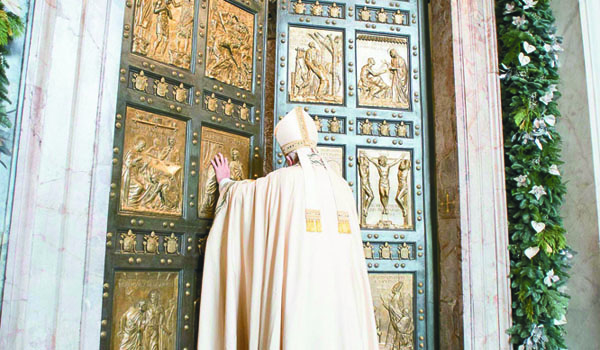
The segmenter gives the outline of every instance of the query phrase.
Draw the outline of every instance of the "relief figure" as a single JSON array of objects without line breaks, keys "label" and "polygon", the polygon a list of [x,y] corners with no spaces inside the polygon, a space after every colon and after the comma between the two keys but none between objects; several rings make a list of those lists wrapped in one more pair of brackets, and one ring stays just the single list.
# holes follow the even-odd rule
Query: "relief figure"
[{"label": "relief figure", "polygon": [[322,132],[322,122],[317,115],[316,117],[315,115],[314,120],[315,124],[318,132]]},{"label": "relief figure", "polygon": [[378,171],[379,175],[379,189],[380,201],[382,205],[382,215],[388,215],[388,207],[390,187],[389,176],[390,168],[399,163],[401,159],[394,160],[390,162],[385,155],[381,155],[375,160],[369,157],[365,158],[374,165]]},{"label": "relief figure", "polygon": [[148,77],[146,76],[144,71],[143,70],[138,73],[134,73],[133,76],[133,80],[135,89],[145,92],[148,85]]},{"label": "relief figure", "polygon": [[410,171],[411,163],[409,159],[404,159],[400,161],[398,168],[398,189],[397,194],[395,199],[401,209],[404,220],[405,225],[409,224],[408,223],[409,208],[408,203],[408,193],[409,191],[408,186]]},{"label": "relief figure", "polygon": [[391,259],[391,248],[388,242],[385,242],[384,245],[380,246],[379,252],[380,256],[380,259]]},{"label": "relief figure", "polygon": [[390,127],[386,120],[385,120],[378,126],[379,130],[379,135],[384,136],[390,136]]},{"label": "relief figure", "polygon": [[381,75],[387,73],[387,70],[377,72],[374,68],[375,64],[374,58],[369,58],[366,64],[361,68],[359,84],[359,88],[363,89],[368,99],[375,99],[380,97],[380,95],[384,94],[388,91],[390,87],[385,83],[381,77]]},{"label": "relief figure", "polygon": [[298,0],[293,6],[294,12],[297,14],[304,14],[305,12],[306,6],[303,2],[302,4],[302,0]]},{"label": "relief figure", "polygon": [[400,260],[407,260],[412,258],[411,254],[411,250],[409,246],[405,243],[403,243],[402,246],[398,247],[398,255]]},{"label": "relief figure", "polygon": [[323,7],[319,2],[318,0],[312,5],[311,10],[311,14],[315,16],[322,16],[323,12]]},{"label": "relief figure", "polygon": [[363,250],[365,258],[366,259],[373,259],[373,248],[370,242],[366,242],[363,246]]},{"label": "relief figure", "polygon": [[387,23],[388,16],[384,9],[382,8],[377,12],[376,17],[378,22],[383,23]]},{"label": "relief figure", "polygon": [[389,66],[389,70],[392,76],[392,81],[391,85],[392,93],[392,101],[396,102],[402,105],[408,105],[408,70],[406,62],[398,53],[395,49],[391,49],[389,52],[391,59]]},{"label": "relief figure", "polygon": [[370,119],[366,119],[366,120],[362,122],[360,126],[361,132],[361,134],[366,135],[372,135],[373,130],[372,129],[372,123],[368,120]]},{"label": "relief figure", "polygon": [[404,122],[400,122],[402,123],[396,125],[396,133],[398,137],[407,137],[408,133],[408,131],[407,127]]},{"label": "relief figure", "polygon": [[328,131],[331,133],[340,133],[341,126],[340,125],[340,121],[336,118],[338,117],[333,117],[333,119],[328,122]]},{"label": "relief figure", "polygon": [[230,176],[231,180],[235,181],[239,181],[244,179],[245,177],[244,172],[243,165],[240,161],[240,152],[238,149],[234,148],[231,151],[231,160],[229,163],[230,170],[231,174]]},{"label": "relief figure", "polygon": [[366,8],[368,7],[362,7],[364,8],[359,11],[359,16],[362,21],[369,21],[371,17],[371,12]]},{"label": "relief figure", "polygon": [[218,106],[218,99],[216,98],[214,93],[213,92],[210,96],[206,96],[205,98],[205,102],[207,110],[214,112],[217,110]]},{"label": "relief figure", "polygon": [[154,289],[149,292],[147,302],[146,300],[147,309],[145,312],[145,317],[144,322],[145,328],[143,334],[143,350],[160,350],[167,349],[166,344],[168,336],[173,332],[167,328],[165,320],[165,311],[161,303],[159,290]]},{"label": "relief figure", "polygon": [[171,10],[169,7],[171,4],[171,0],[157,0],[155,3],[153,12],[157,16],[156,27],[156,35],[157,39],[154,43],[153,50],[153,56],[163,56],[168,46],[169,42],[169,21],[173,18]]},{"label": "relief figure", "polygon": [[169,91],[169,84],[167,83],[166,82],[164,77],[161,77],[160,81],[156,80],[154,82],[155,94],[160,97],[167,98],[167,95]]},{"label": "relief figure", "polygon": [[240,119],[244,121],[248,121],[250,118],[250,110],[244,102],[242,106],[238,108],[238,111]]},{"label": "relief figure", "polygon": [[397,10],[395,14],[393,16],[393,20],[394,24],[403,25],[405,16],[400,10]]},{"label": "relief figure", "polygon": [[402,292],[402,282],[398,282],[392,289],[390,297],[386,300],[382,297],[382,305],[388,313],[389,321],[387,333],[385,341],[386,345],[391,344],[393,349],[412,349],[412,339],[414,328],[409,306],[406,302],[407,297]]},{"label": "relief figure", "polygon": [[184,87],[186,86],[182,83],[181,82],[179,86],[173,86],[174,93],[175,99],[177,102],[184,103],[188,98],[188,89]]},{"label": "relief figure", "polygon": [[336,5],[338,4],[334,3],[329,7],[328,12],[329,10],[329,17],[335,18],[339,18],[341,14],[341,7],[340,7]]},{"label": "relief figure", "polygon": [[143,154],[146,144],[145,140],[142,138],[138,138],[133,147],[133,149],[128,151],[125,156],[123,178],[123,195],[126,206],[131,207],[138,206],[145,190],[144,179],[143,181],[142,173],[146,170],[148,163]]},{"label": "relief figure", "polygon": [[369,162],[365,153],[361,152],[358,159],[359,168],[360,184],[361,197],[362,201],[361,206],[361,223],[363,226],[366,225],[366,220],[370,206],[374,198],[373,191],[371,187],[370,180]]},{"label": "relief figure", "polygon": [[147,31],[150,26],[152,21],[151,17],[153,13],[152,0],[137,0],[136,3],[135,23],[134,28],[133,51],[142,53],[145,56],[148,52],[149,41],[145,39],[148,35]]},{"label": "relief figure", "polygon": [[143,350],[142,345],[144,326],[145,328],[144,319],[144,314],[147,308],[145,301],[141,300],[130,307],[120,318],[118,335],[121,339],[118,350]]}]

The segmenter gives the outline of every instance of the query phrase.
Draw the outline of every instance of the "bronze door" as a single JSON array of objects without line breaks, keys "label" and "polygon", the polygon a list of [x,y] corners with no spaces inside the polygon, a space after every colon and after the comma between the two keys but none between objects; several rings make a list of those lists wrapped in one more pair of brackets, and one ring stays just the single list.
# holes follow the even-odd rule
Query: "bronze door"
[{"label": "bronze door", "polygon": [[[319,148],[335,169],[346,178],[356,197],[375,308],[380,348],[388,350],[434,348],[433,319],[432,229],[429,216],[428,110],[427,100],[425,0],[395,1],[330,1],[278,0],[277,18],[276,119],[280,119],[295,106],[300,106],[313,116],[319,130]],[[274,151],[274,167],[281,167],[284,162],[283,154],[277,147]]]},{"label": "bronze door", "polygon": [[265,0],[126,0],[120,78],[114,134],[114,152],[108,221],[100,349],[194,349],[196,345],[198,301],[201,277],[201,257],[205,240],[213,217],[217,186],[209,160],[219,151],[229,158],[235,179],[262,176],[263,142],[262,131],[266,5]]}]

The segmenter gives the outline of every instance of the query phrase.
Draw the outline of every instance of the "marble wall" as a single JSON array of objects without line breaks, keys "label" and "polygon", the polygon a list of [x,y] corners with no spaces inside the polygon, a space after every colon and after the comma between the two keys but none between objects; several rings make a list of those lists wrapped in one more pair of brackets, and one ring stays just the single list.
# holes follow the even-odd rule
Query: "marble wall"
[{"label": "marble wall", "polygon": [[558,34],[564,36],[563,51],[560,56],[561,63],[560,74],[562,79],[559,89],[563,95],[558,104],[563,117],[557,125],[563,139],[563,159],[565,163],[561,169],[568,190],[562,210],[565,226],[568,232],[567,241],[577,253],[574,259],[570,280],[568,284],[568,293],[572,296],[567,317],[567,346],[572,349],[596,349],[600,343],[600,264],[600,258],[595,184],[594,179],[594,165],[592,159],[592,142],[590,130],[590,115],[588,109],[588,99],[582,42],[582,30],[578,0],[553,0],[551,4],[557,21]]},{"label": "marble wall", "polygon": [[34,2],[29,54],[25,61],[21,137],[19,149],[5,287],[0,326],[0,349],[97,349],[99,342],[108,193],[112,163],[112,146],[120,56],[124,0],[56,0]]},{"label": "marble wall", "polygon": [[[9,66],[6,72],[9,83],[7,95],[11,102],[5,105],[7,116],[12,124],[11,127],[0,127],[0,146],[3,150],[0,153],[0,205],[0,296],[2,296],[5,277],[5,268],[8,249],[8,239],[10,231],[10,219],[12,208],[16,170],[16,157],[13,156],[17,153],[19,138],[19,134],[21,115],[18,110],[21,100],[19,97],[22,91],[21,86],[21,79],[23,63],[23,57],[26,52],[26,39],[29,33],[25,33],[12,42],[9,47],[10,54],[3,57]],[[28,8],[28,1],[24,0],[15,2],[20,5],[21,12],[16,14],[22,18],[27,29],[30,23]]]}]

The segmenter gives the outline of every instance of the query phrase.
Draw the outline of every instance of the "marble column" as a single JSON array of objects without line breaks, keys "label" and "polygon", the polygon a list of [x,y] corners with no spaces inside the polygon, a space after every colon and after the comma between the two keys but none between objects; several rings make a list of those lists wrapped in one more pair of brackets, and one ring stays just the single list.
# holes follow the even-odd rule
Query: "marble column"
[{"label": "marble column", "polygon": [[510,327],[510,293],[507,219],[505,197],[502,127],[495,18],[493,0],[440,0],[431,3],[431,37],[436,174],[436,186],[438,225],[440,325],[440,349],[510,349],[509,340],[506,330]]},{"label": "marble column", "polygon": [[35,2],[29,53],[24,65],[24,88],[21,127],[14,201],[0,332],[0,349],[97,349],[99,342],[106,224],[112,153],[113,127],[119,66],[124,0],[56,0]]}]

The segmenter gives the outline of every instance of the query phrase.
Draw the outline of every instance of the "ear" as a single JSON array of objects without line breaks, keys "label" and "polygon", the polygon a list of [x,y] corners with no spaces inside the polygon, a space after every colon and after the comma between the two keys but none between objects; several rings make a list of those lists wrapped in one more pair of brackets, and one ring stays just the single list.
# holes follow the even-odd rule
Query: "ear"
[{"label": "ear", "polygon": [[290,166],[294,165],[294,162],[291,156],[289,155],[287,155],[286,158],[287,165]]}]

